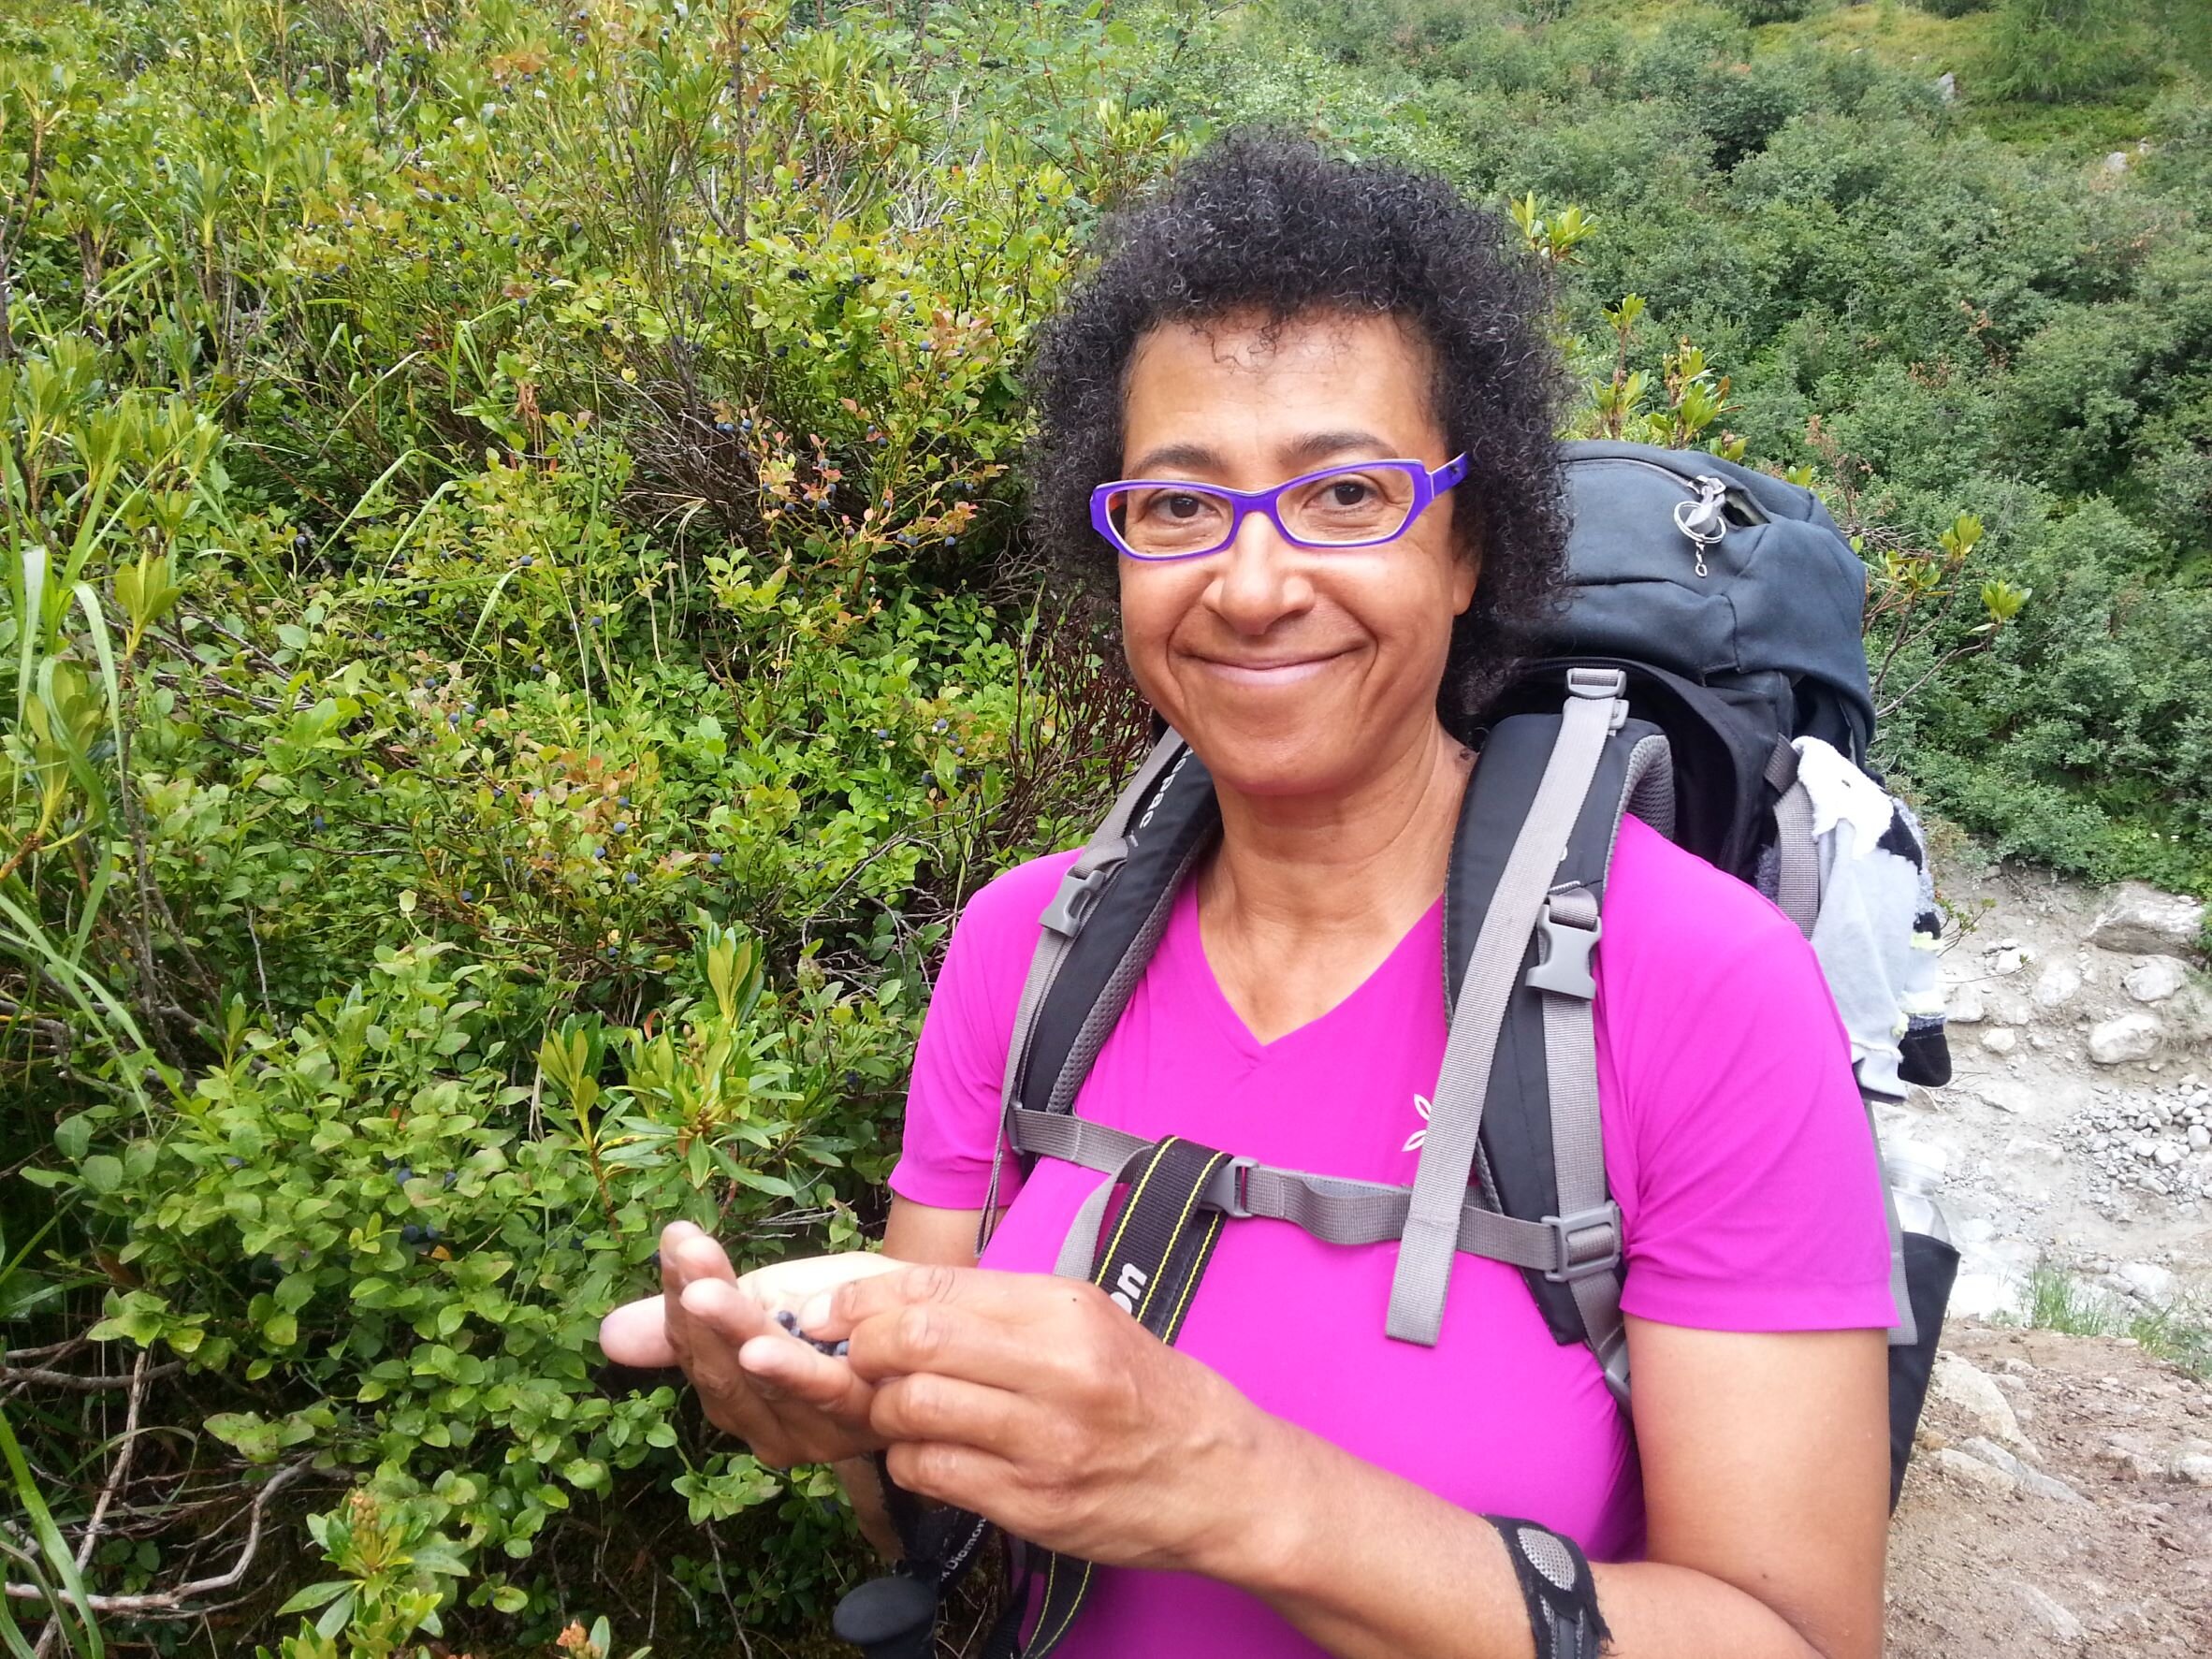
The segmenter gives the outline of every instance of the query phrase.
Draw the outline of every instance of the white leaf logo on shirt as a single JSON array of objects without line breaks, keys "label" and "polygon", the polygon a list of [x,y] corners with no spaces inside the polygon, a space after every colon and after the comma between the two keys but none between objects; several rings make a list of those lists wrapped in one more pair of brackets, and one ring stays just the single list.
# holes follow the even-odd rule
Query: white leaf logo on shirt
[{"label": "white leaf logo on shirt", "polygon": [[[1426,1131],[1425,1127],[1410,1134],[1402,1148],[1403,1152],[1418,1152],[1423,1144]],[[1427,1098],[1416,1095],[1413,1101],[1414,1106],[1424,1125],[1429,1121],[1433,1108],[1432,1103]]]}]

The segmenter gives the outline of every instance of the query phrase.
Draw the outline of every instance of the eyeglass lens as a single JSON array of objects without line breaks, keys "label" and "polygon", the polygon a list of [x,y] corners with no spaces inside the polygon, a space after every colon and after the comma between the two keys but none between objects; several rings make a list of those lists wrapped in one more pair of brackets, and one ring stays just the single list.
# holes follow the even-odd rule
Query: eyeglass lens
[{"label": "eyeglass lens", "polygon": [[[1329,471],[1281,493],[1275,498],[1275,520],[1292,539],[1312,545],[1341,546],[1388,539],[1405,527],[1416,494],[1411,473],[1395,467],[1356,466]],[[1219,549],[1230,541],[1236,517],[1231,499],[1201,484],[1137,485],[1108,496],[1108,512],[1117,533],[1132,551],[1146,557],[1186,557]]]}]

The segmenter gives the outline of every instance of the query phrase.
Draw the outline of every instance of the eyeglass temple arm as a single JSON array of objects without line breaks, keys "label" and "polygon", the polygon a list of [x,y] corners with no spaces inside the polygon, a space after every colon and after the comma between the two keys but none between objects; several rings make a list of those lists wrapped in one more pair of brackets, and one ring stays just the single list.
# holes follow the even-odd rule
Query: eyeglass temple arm
[{"label": "eyeglass temple arm", "polygon": [[1469,455],[1463,453],[1429,474],[1431,486],[1434,493],[1441,494],[1463,480],[1469,469]]}]

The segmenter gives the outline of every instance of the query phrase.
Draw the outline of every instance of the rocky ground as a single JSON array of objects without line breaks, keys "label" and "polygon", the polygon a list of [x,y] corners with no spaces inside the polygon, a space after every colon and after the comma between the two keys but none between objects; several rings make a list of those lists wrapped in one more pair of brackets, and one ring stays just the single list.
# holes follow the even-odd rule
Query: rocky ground
[{"label": "rocky ground", "polygon": [[2212,1387],[2147,1355],[2131,1341],[1968,1324],[1947,1330],[1938,1380],[1889,1541],[1887,1632],[1890,1659],[2054,1659],[2060,1655],[2199,1654],[2212,1647]]},{"label": "rocky ground", "polygon": [[2077,1336],[1986,1323],[2018,1316],[2038,1262],[2070,1274],[2116,1323],[2155,1310],[2202,1324],[2212,1317],[2212,984],[2194,966],[2201,906],[2135,887],[2098,895],[2044,878],[2001,874],[1945,882],[1945,895],[1970,924],[1952,931],[1945,958],[1955,1082],[1885,1115],[1885,1136],[1941,1148],[1949,1168],[1941,1197],[1962,1251],[1962,1274],[1914,1463],[1890,1539],[1888,1652],[1901,1659],[2040,1659],[2043,1655],[2199,1653],[2212,1649],[2212,1382],[2156,1358],[2127,1338]]},{"label": "rocky ground", "polygon": [[1953,929],[1945,958],[1956,1078],[1946,1089],[1920,1092],[1883,1120],[1885,1142],[1906,1138],[1941,1148],[1949,1162],[1942,1200],[1965,1259],[1954,1310],[1984,1318],[2016,1311],[2030,1271],[2040,1259],[2074,1271],[2123,1308],[2212,1296],[2212,983],[2191,965],[2202,906],[2132,886],[2101,895],[2043,877],[2001,874],[1944,882],[1945,896],[1972,925]]}]

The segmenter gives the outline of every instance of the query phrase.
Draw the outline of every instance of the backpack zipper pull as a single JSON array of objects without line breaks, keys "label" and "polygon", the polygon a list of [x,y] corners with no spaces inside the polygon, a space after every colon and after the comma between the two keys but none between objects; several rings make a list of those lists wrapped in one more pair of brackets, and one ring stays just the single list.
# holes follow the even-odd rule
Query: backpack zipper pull
[{"label": "backpack zipper pull", "polygon": [[1725,480],[1709,475],[1699,475],[1695,481],[1698,490],[1697,501],[1679,502],[1673,512],[1674,522],[1695,547],[1695,574],[1702,578],[1710,575],[1705,558],[1706,549],[1720,543],[1726,531],[1724,500],[1727,488]]}]

